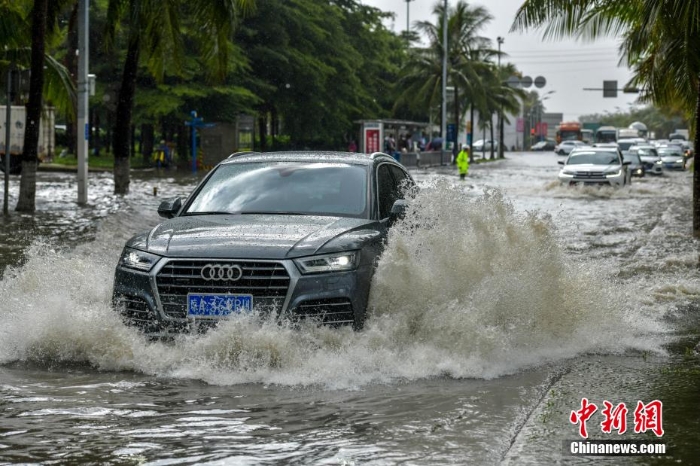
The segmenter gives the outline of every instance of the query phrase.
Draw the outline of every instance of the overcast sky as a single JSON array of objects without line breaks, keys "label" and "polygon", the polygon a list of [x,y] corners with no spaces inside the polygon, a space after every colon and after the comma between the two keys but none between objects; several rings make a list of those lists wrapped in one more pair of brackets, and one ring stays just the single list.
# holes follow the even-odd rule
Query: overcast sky
[{"label": "overcast sky", "polygon": [[[509,32],[517,10],[524,0],[493,0],[489,1],[471,1],[469,5],[480,5],[486,7],[494,18],[481,35],[492,38],[495,47],[498,35],[505,38],[502,48],[509,56],[503,60],[514,63],[524,74],[532,77],[543,76],[547,81],[546,87],[537,90],[542,95],[549,93],[544,103],[547,111],[564,113],[564,120],[577,120],[580,115],[595,113],[614,112],[618,109],[626,110],[636,101],[636,95],[619,93],[617,98],[602,98],[602,91],[584,91],[583,88],[601,88],[604,80],[617,80],[620,88],[629,80],[631,74],[628,69],[618,67],[617,41],[612,39],[589,42],[570,40],[555,41],[543,40],[541,32],[515,33]],[[364,3],[396,14],[395,20],[388,22],[386,26],[398,33],[406,29],[406,0],[363,0]],[[412,0],[409,4],[411,25],[416,21],[437,21],[432,12],[437,0]],[[457,0],[449,0],[449,5],[454,5]]]}]

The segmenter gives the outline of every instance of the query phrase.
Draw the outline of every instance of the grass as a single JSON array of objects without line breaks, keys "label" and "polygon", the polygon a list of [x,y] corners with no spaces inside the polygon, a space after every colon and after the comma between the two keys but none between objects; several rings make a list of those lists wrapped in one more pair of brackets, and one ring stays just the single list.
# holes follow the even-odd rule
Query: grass
[{"label": "grass", "polygon": [[[103,152],[98,156],[90,155],[88,163],[89,167],[102,168],[114,168],[114,158],[113,154],[107,154]],[[53,160],[48,163],[71,167],[77,167],[77,157],[73,154],[68,154],[63,157],[54,156]],[[144,164],[143,157],[139,155],[131,158],[131,168],[134,169],[150,168],[153,166],[149,163]],[[60,149],[56,152],[60,153]]]}]

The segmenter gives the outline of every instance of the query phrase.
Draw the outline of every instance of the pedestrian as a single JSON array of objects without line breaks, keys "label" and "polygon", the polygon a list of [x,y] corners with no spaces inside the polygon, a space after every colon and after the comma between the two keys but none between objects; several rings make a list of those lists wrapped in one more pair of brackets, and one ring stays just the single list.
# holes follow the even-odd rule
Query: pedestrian
[{"label": "pedestrian", "polygon": [[357,146],[354,139],[351,139],[348,147],[348,151],[351,152],[357,152]]},{"label": "pedestrian", "polygon": [[468,173],[469,165],[469,156],[467,144],[463,144],[461,149],[457,156],[456,161],[459,172],[460,179],[464,180]]}]

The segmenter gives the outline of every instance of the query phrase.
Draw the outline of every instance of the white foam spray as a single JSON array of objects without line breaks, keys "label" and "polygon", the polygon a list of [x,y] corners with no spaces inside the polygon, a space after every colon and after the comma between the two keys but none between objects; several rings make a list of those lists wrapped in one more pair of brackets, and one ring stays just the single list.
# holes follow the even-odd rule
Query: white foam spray
[{"label": "white foam spray", "polygon": [[436,376],[490,378],[587,352],[619,352],[631,348],[654,349],[643,334],[661,325],[655,322],[640,325],[640,316],[620,297],[619,288],[607,271],[568,258],[549,217],[532,212],[518,213],[499,192],[491,191],[476,199],[446,182],[438,182],[422,190],[410,204],[408,218],[394,227],[375,275],[369,319],[363,332],[304,325],[298,329],[255,315],[237,317],[201,336],[184,336],[172,342],[150,342],[133,329],[124,326],[109,305],[114,267],[127,232],[120,228],[118,215],[104,224],[97,241],[70,251],[59,251],[39,241],[27,252],[25,265],[7,270],[0,286],[0,364],[15,362],[47,365],[85,363],[100,370],[129,371],[168,377],[196,378],[215,384],[253,383],[352,388],[372,383],[419,379]]}]

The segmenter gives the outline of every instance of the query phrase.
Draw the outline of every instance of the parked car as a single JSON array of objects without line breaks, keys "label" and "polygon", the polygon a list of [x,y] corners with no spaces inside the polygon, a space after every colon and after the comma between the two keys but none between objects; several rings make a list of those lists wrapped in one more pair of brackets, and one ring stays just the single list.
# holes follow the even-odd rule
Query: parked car
[{"label": "parked car", "polygon": [[583,147],[574,149],[566,160],[559,160],[559,164],[563,166],[559,174],[559,181],[565,185],[576,185],[581,184],[586,185],[623,187],[631,182],[631,177],[628,168],[630,162],[624,161],[619,150],[612,148]]},{"label": "parked car", "polygon": [[636,177],[645,177],[645,171],[644,164],[641,159],[638,153],[634,153],[627,151],[623,153],[623,161],[629,161],[631,165],[627,166],[631,176]]},{"label": "parked car", "polygon": [[573,140],[569,140],[567,141],[563,141],[558,145],[554,148],[554,152],[559,155],[569,155],[574,148],[586,146],[586,144],[581,141]]},{"label": "parked car", "polygon": [[663,165],[662,165],[664,169],[675,170],[685,170],[685,163],[686,161],[682,147],[677,145],[667,145],[657,148],[657,149]]},{"label": "parked car", "polygon": [[628,154],[634,154],[638,155],[644,166],[645,174],[659,175],[663,175],[662,162],[655,147],[649,144],[645,145],[633,146],[629,149]]},{"label": "parked car", "polygon": [[416,186],[405,168],[386,154],[325,153],[305,151],[293,152],[235,154],[215,167],[186,199],[174,198],[161,203],[158,213],[167,220],[148,231],[135,236],[127,242],[116,268],[112,302],[127,323],[155,336],[209,328],[227,316],[259,310],[297,319],[316,318],[329,325],[351,324],[358,330],[363,326],[374,267],[383,248],[389,227],[403,215],[407,203],[402,199],[404,189]]},{"label": "parked car", "polygon": [[533,145],[530,149],[532,151],[553,151],[556,145],[555,141],[551,140],[542,140],[544,141],[540,141]]},{"label": "parked car", "polygon": [[481,139],[474,142],[473,147],[473,152],[490,152],[492,147],[495,152],[498,148],[498,141],[494,140],[485,140]]}]

